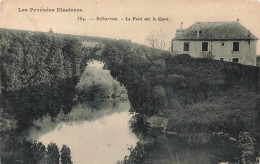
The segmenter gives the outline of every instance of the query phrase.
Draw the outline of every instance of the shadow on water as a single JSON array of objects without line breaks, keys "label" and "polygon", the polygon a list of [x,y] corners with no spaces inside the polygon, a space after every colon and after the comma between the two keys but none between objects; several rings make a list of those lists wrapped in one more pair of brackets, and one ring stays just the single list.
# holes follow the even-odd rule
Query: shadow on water
[{"label": "shadow on water", "polygon": [[28,139],[37,140],[41,136],[53,130],[58,127],[62,124],[64,123],[71,124],[83,124],[85,120],[86,121],[94,121],[110,115],[114,113],[127,111],[130,107],[129,101],[106,100],[105,100],[97,100],[90,102],[80,103],[74,106],[69,114],[66,115],[65,116],[63,112],[59,113],[57,117],[53,119],[48,115],[43,117],[43,118],[36,120],[33,122],[33,126],[28,130]]},{"label": "shadow on water", "polygon": [[241,149],[237,143],[226,138],[226,134],[216,134],[210,139],[209,145],[205,146],[200,146],[193,144],[189,143],[186,139],[179,136],[175,134],[170,134],[162,133],[161,130],[155,129],[149,129],[147,135],[138,142],[136,147],[129,148],[130,155],[125,157],[122,161],[117,162],[123,164],[133,163],[156,164],[160,163],[167,164],[216,164],[222,162],[236,163],[238,159],[241,155]]}]

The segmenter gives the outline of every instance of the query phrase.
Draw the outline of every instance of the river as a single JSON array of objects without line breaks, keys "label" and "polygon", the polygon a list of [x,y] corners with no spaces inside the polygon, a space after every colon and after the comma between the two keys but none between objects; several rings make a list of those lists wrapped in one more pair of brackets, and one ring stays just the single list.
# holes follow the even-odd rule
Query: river
[{"label": "river", "polygon": [[[133,145],[134,147],[138,140],[136,136],[130,131],[129,124],[129,120],[131,116],[128,111],[130,108],[129,101],[120,101],[115,108],[114,106],[109,104],[104,105],[104,109],[94,110],[92,109],[91,114],[89,107],[81,104],[74,107],[71,113],[67,117],[66,121],[62,121],[54,126],[56,126],[55,128],[46,130],[44,122],[48,127],[49,123],[45,121],[41,121],[41,123],[35,123],[41,126],[40,130],[31,129],[29,136],[34,139],[38,138],[37,141],[42,142],[46,147],[51,142],[56,143],[59,148],[60,149],[64,144],[70,147],[73,164],[74,163],[81,164],[111,164],[115,163],[119,160],[123,160],[124,156],[129,154],[127,148]],[[83,111],[85,106],[85,112]],[[80,116],[77,119],[76,116]]]},{"label": "river", "polygon": [[[46,149],[50,143],[55,143],[60,151],[63,145],[70,147],[73,164],[116,164],[118,160],[123,160],[125,156],[130,154],[128,148],[132,145],[134,148],[139,139],[132,133],[129,127],[129,121],[132,116],[128,112],[130,108],[130,103],[128,100],[122,101],[118,101],[112,98],[98,99],[92,101],[82,96],[84,101],[77,101],[68,116],[61,112],[57,117],[51,118],[48,114],[37,120],[33,121],[33,125],[27,130],[7,133],[0,136],[0,149],[1,163],[36,163],[46,157],[46,150],[42,151],[40,144],[33,142],[34,141],[42,142]],[[134,152],[132,158],[141,159],[146,155],[144,163],[178,163],[197,164],[197,163],[206,164],[210,163],[214,164],[223,161],[230,161],[234,162],[236,157],[240,156],[240,152],[235,143],[230,141],[228,135],[222,132],[215,136],[211,137],[213,142],[209,146],[199,147],[196,145],[191,145],[184,139],[176,135],[169,133],[163,133],[158,129],[151,128],[147,130],[152,137],[157,136],[157,141],[152,146],[153,150],[145,151],[146,146],[142,147],[142,143],[136,149],[138,153]],[[105,86],[115,84],[107,75],[110,75],[108,71],[99,71],[92,69],[86,69],[86,79],[83,75],[78,87],[87,88],[82,86],[89,84],[97,84]],[[103,64],[94,62],[88,65],[102,70]],[[136,124],[139,132],[142,131],[143,126]],[[141,153],[145,150],[143,156]]]},{"label": "river", "polygon": [[[48,115],[41,119],[34,121],[34,126],[29,130],[28,139],[31,140],[36,140],[43,143],[47,147],[51,142],[54,143],[61,149],[63,145],[67,145],[70,149],[73,163],[78,164],[110,164],[117,163],[118,160],[123,160],[125,156],[130,153],[128,149],[131,145],[135,146],[138,139],[131,131],[129,125],[129,121],[132,116],[128,112],[130,108],[130,103],[128,100],[122,101],[111,99],[100,99],[93,102],[86,101],[76,104],[68,115],[61,114],[53,121]],[[89,63],[77,87],[79,88],[82,86],[86,87],[89,83],[103,85],[115,83],[119,83],[112,78],[108,70],[103,70],[104,63],[95,60]]]}]

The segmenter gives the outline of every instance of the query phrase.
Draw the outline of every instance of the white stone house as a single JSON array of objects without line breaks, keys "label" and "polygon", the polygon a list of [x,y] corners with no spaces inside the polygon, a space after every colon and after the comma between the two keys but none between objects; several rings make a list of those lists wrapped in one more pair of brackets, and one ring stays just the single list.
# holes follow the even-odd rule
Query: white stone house
[{"label": "white stone house", "polygon": [[171,52],[175,54],[188,54],[193,57],[197,57],[202,58],[206,57],[215,59],[216,60],[220,60],[239,63],[247,65],[256,65],[256,47],[258,38],[255,36],[247,29],[237,21],[232,22],[197,22],[192,25],[186,29],[177,29],[175,38],[172,39],[171,46]]}]

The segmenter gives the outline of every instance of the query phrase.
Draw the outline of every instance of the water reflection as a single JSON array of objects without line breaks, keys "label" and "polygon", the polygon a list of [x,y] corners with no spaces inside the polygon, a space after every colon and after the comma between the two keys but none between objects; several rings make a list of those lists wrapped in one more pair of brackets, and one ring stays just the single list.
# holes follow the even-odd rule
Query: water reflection
[{"label": "water reflection", "polygon": [[[113,107],[111,105],[109,111],[106,105],[105,109],[95,110],[85,105],[80,105],[76,106],[68,116],[61,122],[56,125],[55,128],[43,135],[42,134],[41,130],[32,129],[30,133],[30,138],[35,138],[40,135],[42,135],[37,139],[45,145],[47,145],[51,142],[55,142],[60,149],[64,143],[69,146],[71,151],[72,161],[75,163],[90,163],[108,164],[115,163],[119,160],[124,158],[125,155],[129,154],[127,148],[130,145],[136,145],[137,139],[135,135],[131,133],[128,122],[131,117],[128,111],[130,106],[128,101],[124,101]],[[46,127],[42,123],[44,122],[42,119],[41,127]],[[84,117],[84,106],[85,108],[85,115],[89,117]],[[40,128],[41,129],[46,132],[46,129]],[[50,124],[45,121],[45,124]]]}]

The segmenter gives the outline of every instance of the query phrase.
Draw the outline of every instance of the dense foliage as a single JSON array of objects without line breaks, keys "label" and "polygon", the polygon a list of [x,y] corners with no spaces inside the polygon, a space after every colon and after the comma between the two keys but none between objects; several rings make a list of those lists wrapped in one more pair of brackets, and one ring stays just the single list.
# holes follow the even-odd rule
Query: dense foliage
[{"label": "dense foliage", "polygon": [[[158,112],[159,108],[163,108],[162,104],[164,91],[162,87],[156,86],[156,82],[153,75],[157,75],[161,76],[160,74],[162,70],[160,64],[156,60],[156,56],[160,62],[160,51],[156,50],[143,46],[136,45],[129,42],[117,41],[119,42],[107,42],[104,47],[102,55],[104,59],[105,64],[105,68],[111,71],[111,75],[126,87],[128,94],[129,99],[135,111],[144,115],[152,115]],[[158,63],[160,68],[157,70],[151,70],[152,63]]]},{"label": "dense foliage", "polygon": [[207,59],[192,58],[188,55],[182,55],[172,56],[170,53],[152,49],[132,43],[119,41],[121,42],[108,42],[105,46],[102,54],[105,60],[105,67],[111,71],[111,75],[121,83],[125,85],[128,91],[129,99],[133,108],[133,112],[143,115],[148,116],[156,114],[163,114],[167,116],[174,115],[175,112],[180,111],[186,112],[187,109],[195,107],[198,103],[205,110],[209,105],[218,103],[219,107],[223,109],[226,106],[220,107],[224,104],[230,105],[227,111],[236,110],[239,115],[243,115],[242,111],[245,111],[246,116],[254,121],[255,107],[258,90],[259,72],[259,68],[251,66],[244,66],[240,64],[218,61]]},{"label": "dense foliage", "polygon": [[93,48],[83,47],[81,41],[72,37],[55,34],[20,31],[5,30],[1,29],[0,34],[0,70],[2,98],[1,103],[5,112],[13,114],[20,125],[25,126],[33,119],[41,117],[47,113],[54,117],[62,110],[66,113],[70,112],[72,105],[72,101],[74,97],[75,87],[81,75],[85,68],[89,55],[93,52]]},{"label": "dense foliage", "polygon": [[42,142],[30,141],[26,140],[25,138],[20,136],[15,133],[12,133],[4,142],[3,139],[0,141],[5,143],[1,143],[1,163],[4,164],[15,164],[19,163],[34,164],[59,164],[60,160],[62,164],[72,164],[70,152],[70,148],[64,144],[59,153],[59,149],[55,143],[50,143],[47,147],[47,149],[43,144]]},{"label": "dense foliage", "polygon": [[76,95],[78,96],[78,100],[81,101],[91,101],[101,98],[116,98],[123,99],[127,98],[127,93],[126,89],[122,86],[120,86],[119,82],[112,78],[108,70],[100,69],[93,67],[87,67],[82,75],[80,80],[76,87]]},{"label": "dense foliage", "polygon": [[49,164],[59,164],[60,154],[59,155],[59,150],[56,144],[54,143],[50,143],[47,148],[46,157],[46,162]]},{"label": "dense foliage", "polygon": [[60,150],[61,156],[61,164],[72,164],[71,157],[71,152],[69,147],[65,145],[63,145],[61,151]]}]

